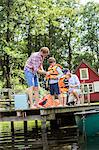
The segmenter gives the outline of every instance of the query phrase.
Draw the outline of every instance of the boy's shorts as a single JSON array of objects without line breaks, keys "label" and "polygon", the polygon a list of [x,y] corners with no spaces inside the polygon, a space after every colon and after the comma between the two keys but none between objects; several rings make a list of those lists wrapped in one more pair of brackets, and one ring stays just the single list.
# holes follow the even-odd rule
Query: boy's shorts
[{"label": "boy's shorts", "polygon": [[33,86],[34,87],[38,87],[38,78],[36,74],[34,74],[31,72],[27,70],[24,71],[25,75],[25,78],[27,83],[29,87]]},{"label": "boy's shorts", "polygon": [[73,102],[75,98],[72,93],[74,90],[78,95],[79,97],[81,93],[81,89],[75,89],[69,94],[68,103]]},{"label": "boy's shorts", "polygon": [[60,93],[58,83],[53,83],[55,84],[50,84],[50,94],[52,95],[56,95],[54,94],[59,95]]},{"label": "boy's shorts", "polygon": [[79,96],[81,93],[81,89],[74,89],[73,91],[77,93]]}]

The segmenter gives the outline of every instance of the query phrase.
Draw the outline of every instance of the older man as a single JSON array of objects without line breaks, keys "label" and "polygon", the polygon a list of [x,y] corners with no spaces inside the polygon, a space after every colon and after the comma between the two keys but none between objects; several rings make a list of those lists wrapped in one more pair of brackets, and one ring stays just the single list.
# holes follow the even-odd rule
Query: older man
[{"label": "older man", "polygon": [[77,102],[81,101],[80,100],[79,96],[81,92],[80,87],[80,82],[77,76],[77,75],[70,73],[70,71],[67,71],[66,76],[67,74],[67,78],[69,82],[69,92],[70,96],[68,102],[69,104],[72,100],[71,99],[71,95],[73,95],[76,101]]},{"label": "older man", "polygon": [[[28,87],[27,92],[29,96],[30,108],[40,107],[39,106],[39,97],[38,78],[37,73],[46,75],[46,71],[43,70],[43,62],[45,58],[49,53],[49,48],[47,47],[42,47],[39,52],[35,52],[31,54],[31,55],[26,62],[24,69],[25,74],[25,78],[29,88]],[[34,96],[35,104],[34,106],[33,99],[33,93],[34,91]]]}]

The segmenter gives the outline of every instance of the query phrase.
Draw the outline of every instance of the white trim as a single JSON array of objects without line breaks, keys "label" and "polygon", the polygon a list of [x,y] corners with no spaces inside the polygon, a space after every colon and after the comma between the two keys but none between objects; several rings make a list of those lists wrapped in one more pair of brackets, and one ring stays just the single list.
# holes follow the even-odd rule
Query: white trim
[{"label": "white trim", "polygon": [[96,81],[92,84],[94,84],[94,88],[95,92],[99,92],[99,81]]},{"label": "white trim", "polygon": [[[82,92],[85,94],[92,93],[96,92],[94,90],[94,84],[92,83],[83,83],[85,84],[81,84],[81,86]],[[92,91],[90,91],[89,85],[93,86],[92,87]],[[87,90],[86,92],[84,87],[85,85],[88,91]]]},{"label": "white trim", "polygon": [[[80,70],[80,80],[88,80],[89,79],[88,68],[82,68],[78,69]],[[82,77],[82,71],[86,71],[86,73],[87,77],[85,78]]]}]

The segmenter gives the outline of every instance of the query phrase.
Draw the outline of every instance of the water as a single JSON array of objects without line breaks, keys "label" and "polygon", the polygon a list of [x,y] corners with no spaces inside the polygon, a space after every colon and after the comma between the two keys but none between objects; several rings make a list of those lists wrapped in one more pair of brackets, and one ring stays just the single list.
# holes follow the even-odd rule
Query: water
[{"label": "water", "polygon": [[[4,149],[9,150],[9,149],[12,150],[14,149],[19,150],[24,150],[33,149],[32,147],[34,147],[34,150],[37,147],[32,145],[36,144],[35,145],[37,144],[35,143],[37,139],[39,142],[39,136],[36,136],[35,128],[34,130],[33,128],[33,124],[35,123],[31,122],[28,122],[28,131],[24,133],[24,127],[23,122],[15,122],[14,125],[15,130],[14,131],[14,135],[11,131],[11,125],[9,121],[9,123],[8,122],[4,123],[0,123],[0,150],[6,150]],[[39,146],[38,144],[38,149],[40,149]]]},{"label": "water", "polygon": [[84,140],[80,141],[80,150],[99,150],[99,135],[95,135],[97,136],[87,137],[86,140],[82,141]]},{"label": "water", "polygon": [[[29,121],[27,125],[28,125],[28,129],[24,134],[24,126],[23,122],[15,122],[14,125],[15,128],[14,135],[11,131],[11,126],[10,122],[4,122],[0,123],[0,150],[42,150],[41,137],[41,133],[39,128],[38,133],[37,135],[37,131],[34,127],[34,123],[33,121]],[[57,145],[55,145],[53,138],[53,137],[48,136],[49,143],[53,143],[51,144],[50,145],[50,150],[99,150],[99,135],[90,138],[86,138],[86,140],[85,140],[81,137],[78,142],[76,141],[69,142],[71,141],[63,142],[64,141],[60,142],[60,141],[56,139],[57,143]],[[52,138],[52,142],[51,140]],[[39,124],[40,126],[40,123]]]},{"label": "water", "polygon": [[[13,149],[18,150],[40,150],[44,149],[42,147],[42,141],[40,129],[39,128],[38,133],[37,135],[37,131],[34,127],[34,123],[33,121],[29,121],[27,125],[28,126],[28,130],[24,132],[24,126],[23,122],[15,122],[14,125],[15,130],[14,131],[14,135],[11,131],[11,123],[9,122],[4,122],[0,123],[0,150],[15,150]],[[54,142],[58,139],[54,139],[55,138],[51,136],[51,138],[48,134],[49,142],[52,143],[50,147],[51,150],[69,150],[73,149],[71,150],[77,150],[72,147],[75,147],[76,143],[63,143],[63,140],[62,143],[58,140],[57,143],[57,145],[56,146]],[[39,125],[40,127],[40,122]]]}]

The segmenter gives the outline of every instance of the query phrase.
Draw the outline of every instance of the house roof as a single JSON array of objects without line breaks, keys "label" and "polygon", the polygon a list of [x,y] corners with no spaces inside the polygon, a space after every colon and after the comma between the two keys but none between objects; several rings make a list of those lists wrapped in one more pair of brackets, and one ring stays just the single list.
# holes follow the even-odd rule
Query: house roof
[{"label": "house roof", "polygon": [[75,71],[76,72],[81,65],[83,63],[87,65],[99,78],[99,74],[88,64],[85,60],[82,60],[78,66]]}]

